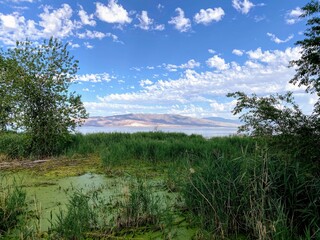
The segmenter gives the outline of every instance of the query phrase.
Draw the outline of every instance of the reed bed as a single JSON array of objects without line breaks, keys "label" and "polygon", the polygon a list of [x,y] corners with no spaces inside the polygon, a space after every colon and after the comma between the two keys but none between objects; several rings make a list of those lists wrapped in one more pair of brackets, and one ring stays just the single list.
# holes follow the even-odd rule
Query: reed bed
[{"label": "reed bed", "polygon": [[[196,238],[227,239],[234,238],[259,239],[263,240],[272,239],[320,239],[320,186],[319,155],[316,151],[311,155],[306,146],[303,150],[282,145],[287,142],[295,143],[299,139],[267,138],[257,138],[238,136],[206,139],[198,135],[188,135],[180,133],[151,132],[130,134],[120,133],[75,134],[71,135],[67,145],[63,146],[59,154],[70,158],[81,156],[89,157],[93,155],[99,156],[105,167],[110,171],[114,168],[140,164],[144,162],[159,168],[164,168],[164,185],[167,191],[178,193],[184,203],[177,209],[188,216],[191,222],[201,229]],[[145,224],[161,226],[161,222],[165,215],[172,217],[172,213],[159,215],[159,209],[148,188],[146,183],[138,182],[128,195],[125,201],[120,204],[118,217],[114,224],[118,229],[122,227],[139,227]],[[91,231],[102,231],[100,226],[96,229],[94,215],[91,211],[91,207],[81,194],[71,199],[73,202],[68,205],[67,213],[61,214],[60,223],[55,228],[57,232],[64,233],[63,226],[79,227],[74,234],[75,239],[82,237],[83,231],[87,233]],[[7,133],[0,136],[0,154],[5,155],[9,158],[24,158],[28,148],[27,138],[22,134]],[[72,208],[77,204],[84,204],[79,207],[86,212],[79,212]],[[76,224],[70,219],[79,218],[83,223]],[[92,226],[85,230],[84,226]],[[71,237],[64,234],[65,238]]]}]

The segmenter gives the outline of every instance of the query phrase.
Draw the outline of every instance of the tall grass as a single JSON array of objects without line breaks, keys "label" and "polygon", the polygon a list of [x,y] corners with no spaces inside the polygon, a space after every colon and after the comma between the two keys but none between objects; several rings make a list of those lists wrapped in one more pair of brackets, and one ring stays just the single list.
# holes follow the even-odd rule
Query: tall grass
[{"label": "tall grass", "polygon": [[52,226],[50,231],[51,235],[54,239],[73,239],[77,240],[80,239],[84,239],[86,233],[99,228],[98,223],[98,215],[97,211],[91,201],[93,197],[88,194],[84,193],[78,190],[72,194],[67,205],[67,211],[60,210],[58,214],[55,222],[52,222]]},{"label": "tall grass", "polygon": [[128,135],[124,138],[117,141],[113,141],[108,143],[101,153],[101,159],[106,165],[111,164],[125,162],[129,160],[141,160],[151,162],[169,162],[180,161],[183,159],[190,159],[190,155],[195,159],[201,159],[209,155],[224,153],[222,154],[229,157],[239,154],[242,145],[247,145],[251,152],[252,152],[254,148],[255,140],[248,138],[242,138],[238,137],[230,138],[213,138],[209,140],[197,135],[188,136],[188,135],[176,133],[177,134],[156,132],[154,133],[139,133]]},{"label": "tall grass", "polygon": [[154,196],[146,182],[142,181],[141,179],[137,179],[137,183],[132,183],[126,194],[125,192],[124,198],[120,204],[116,225],[119,229],[124,228],[137,228],[143,226],[154,226],[160,223],[160,215],[159,198]]},{"label": "tall grass", "polygon": [[[79,155],[84,156],[97,153],[106,166],[121,165],[125,166],[129,163],[140,163],[144,161],[155,165],[159,163],[168,165],[165,182],[168,190],[181,192],[184,197],[187,208],[202,227],[215,237],[225,238],[244,235],[254,239],[320,239],[320,184],[319,179],[320,175],[319,166],[315,160],[320,158],[317,151],[310,153],[307,145],[304,150],[287,147],[277,146],[277,137],[269,139],[242,137],[223,137],[206,139],[198,135],[189,136],[181,133],[172,133],[154,132],[146,133],[125,134],[121,133],[78,134],[71,135],[69,145],[64,146],[60,153],[70,157]],[[148,188],[143,184],[138,182],[137,186],[131,189],[126,201],[122,203],[116,226],[130,227],[139,226],[145,224],[156,224],[159,220],[156,213],[156,205]],[[17,158],[25,156],[28,146],[24,135],[8,133],[0,136],[0,153]],[[88,226],[92,226],[90,218],[86,219],[85,214],[72,209],[72,205],[77,206],[85,211],[90,212],[90,205],[79,200],[83,197],[79,195],[69,206],[70,210],[67,214],[60,217],[60,223],[56,226],[73,226],[78,229],[73,235],[78,239],[84,231],[90,231],[82,225],[73,224],[73,218],[80,216]],[[144,201],[151,205],[144,205]],[[59,232],[64,232],[62,227]]]},{"label": "tall grass", "polygon": [[9,158],[14,159],[19,158],[23,158],[28,156],[29,145],[27,136],[24,134],[19,134],[10,132],[4,133],[0,133],[0,153],[5,155]]},{"label": "tall grass", "polygon": [[[136,231],[139,232],[140,228],[147,229],[160,229],[160,221],[163,225],[169,220],[163,221],[163,211],[168,211],[162,206],[160,206],[160,197],[156,196],[150,189],[150,187],[146,181],[139,179],[133,179],[129,186],[124,192],[117,197],[116,202],[112,199],[106,201],[105,196],[102,195],[99,189],[93,189],[88,192],[84,192],[78,189],[71,193],[68,204],[65,209],[60,209],[55,219],[51,218],[51,227],[49,230],[50,239],[73,239],[77,240],[82,239],[112,239],[116,236],[124,236]],[[116,208],[112,207],[114,204]]]},{"label": "tall grass", "polygon": [[3,178],[0,178],[2,184],[0,186],[0,237],[6,234],[9,230],[14,228],[18,225],[19,221],[19,217],[26,212],[26,192],[24,191],[14,183],[10,185],[5,182]]},{"label": "tall grass", "polygon": [[200,164],[190,165],[190,172],[183,192],[187,206],[199,220],[201,226],[211,232],[217,237],[223,238],[240,235],[250,236],[255,239],[297,239],[308,234],[315,239],[320,237],[319,225],[320,219],[320,184],[318,180],[319,176],[310,174],[312,171],[308,165],[302,165],[295,161],[291,162],[269,155],[266,149],[257,149],[255,154],[248,154],[244,152],[241,157],[229,159],[223,156],[208,157]]},{"label": "tall grass", "polygon": [[[147,133],[142,132],[133,134],[123,133],[111,133],[77,134],[70,135],[67,140],[63,141],[63,145],[57,143],[56,155],[65,155],[69,157],[78,156],[86,156],[92,154],[101,154],[107,163],[111,157],[115,161],[123,159],[127,160],[128,158],[152,161],[171,161],[182,157],[186,154],[190,155],[194,155],[201,158],[209,153],[216,152],[222,152],[226,155],[232,155],[240,149],[244,145],[251,145],[256,141],[249,138],[239,137],[228,138],[228,137],[215,138],[208,140],[199,135],[193,135],[189,136],[182,133],[175,133],[153,132]],[[28,136],[22,133],[0,133],[0,153],[6,155],[10,158],[16,158],[35,157],[30,150],[30,142]]]}]

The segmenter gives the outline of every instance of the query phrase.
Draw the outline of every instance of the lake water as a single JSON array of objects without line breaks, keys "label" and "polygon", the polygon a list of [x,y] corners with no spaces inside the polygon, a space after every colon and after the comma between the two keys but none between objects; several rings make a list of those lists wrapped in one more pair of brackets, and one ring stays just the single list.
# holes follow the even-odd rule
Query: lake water
[{"label": "lake water", "polygon": [[198,127],[175,127],[169,128],[157,127],[159,128],[151,127],[104,127],[83,126],[76,129],[79,132],[85,134],[90,133],[107,132],[105,133],[119,132],[124,133],[147,132],[157,131],[168,132],[175,132],[184,133],[188,135],[195,134],[201,135],[207,138],[215,137],[220,136],[228,136],[236,134],[238,128],[234,127],[210,127],[206,128]]}]

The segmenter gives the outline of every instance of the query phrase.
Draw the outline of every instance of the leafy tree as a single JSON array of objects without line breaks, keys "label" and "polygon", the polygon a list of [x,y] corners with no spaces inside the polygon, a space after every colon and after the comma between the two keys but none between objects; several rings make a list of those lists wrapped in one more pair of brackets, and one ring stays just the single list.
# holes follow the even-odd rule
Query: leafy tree
[{"label": "leafy tree", "polygon": [[272,95],[268,97],[258,97],[255,93],[250,97],[242,92],[236,92],[226,95],[229,97],[233,97],[237,99],[237,103],[232,113],[235,115],[245,111],[245,113],[240,116],[240,120],[245,124],[239,127],[239,132],[247,132],[255,136],[268,136],[281,134],[288,135],[297,135],[302,127],[313,129],[313,117],[304,115],[298,105],[295,103],[291,91],[283,95]]},{"label": "leafy tree", "polygon": [[316,114],[309,115],[305,115],[296,103],[295,104],[291,91],[283,95],[273,95],[266,97],[259,97],[255,94],[248,96],[242,92],[236,92],[228,94],[229,97],[233,97],[237,99],[237,103],[233,111],[234,115],[243,112],[239,119],[245,124],[239,127],[238,132],[240,133],[244,132],[253,136],[264,137],[273,147],[273,148],[293,155],[298,159],[308,162],[316,162],[320,163],[320,121]]},{"label": "leafy tree", "polygon": [[81,124],[83,119],[87,117],[86,111],[81,101],[81,97],[74,92],[69,92],[69,87],[73,80],[78,69],[78,62],[71,56],[67,50],[67,45],[64,45],[56,39],[51,38],[49,41],[44,41],[41,45],[36,45],[30,41],[18,42],[15,48],[7,50],[7,59],[12,59],[16,64],[9,69],[15,74],[8,79],[13,82],[14,90],[17,99],[14,103],[14,122],[16,127],[25,131],[30,139],[30,149],[33,155],[40,156],[46,156],[58,153],[61,148],[67,139],[70,131],[73,131],[77,125]]},{"label": "leafy tree", "polygon": [[296,46],[297,45],[301,46],[302,50],[302,55],[300,59],[291,62],[291,66],[297,66],[295,77],[289,82],[292,83],[300,85],[298,86],[305,85],[307,88],[307,92],[316,93],[320,96],[320,2],[317,0],[312,0],[302,8],[304,10],[304,14],[300,18],[310,17],[307,21],[307,26],[309,26],[305,32],[305,39],[296,42]]},{"label": "leafy tree", "polygon": [[6,77],[7,73],[6,60],[2,57],[0,57],[0,131],[2,131],[6,130],[8,122],[9,122],[8,118],[9,118],[11,106],[10,108],[10,100],[7,98],[11,95],[7,94],[7,88]]},{"label": "leafy tree", "polygon": [[[228,93],[228,97],[233,97],[237,99],[237,103],[232,114],[244,113],[239,117],[245,124],[239,128],[239,132],[246,132],[255,136],[272,136],[276,135],[277,145],[284,146],[302,159],[308,159],[320,163],[320,152],[319,148],[320,142],[320,102],[319,97],[311,115],[305,115],[299,107],[294,101],[292,94],[290,92],[283,95],[273,95],[266,97],[258,97],[255,93],[248,97],[244,92]],[[312,0],[303,7],[304,13],[301,18],[309,17],[306,24],[310,26],[305,32],[305,39],[295,43],[301,47],[301,58],[290,62],[291,66],[296,67],[296,72],[294,77],[290,81],[290,83],[307,86],[306,91],[310,93],[315,93],[320,97],[320,21],[319,12],[320,14],[319,0]]]},{"label": "leafy tree", "polygon": [[10,59],[4,57],[3,53],[0,57],[0,132],[8,130],[8,127],[13,127],[13,118],[15,107],[14,107],[16,100],[15,82],[14,80],[14,71],[12,71],[13,66],[17,67],[16,66],[16,62],[14,60]]},{"label": "leafy tree", "polygon": [[[320,101],[315,105],[314,112],[309,116],[304,115],[299,107],[294,101],[291,92],[283,95],[272,95],[268,97],[258,97],[254,94],[250,97],[243,92],[229,93],[229,97],[237,98],[238,102],[232,114],[244,113],[240,118],[245,124],[238,130],[242,132],[248,132],[254,135],[263,135],[290,134],[294,135],[299,134],[304,131],[306,133],[311,131],[315,134],[319,134],[320,128],[319,113],[320,115]],[[296,67],[296,73],[290,83],[307,86],[306,91],[312,93],[317,93],[320,97],[320,19],[319,15],[320,11],[319,0],[312,0],[302,8],[304,12],[300,18],[310,17],[307,21],[307,26],[311,26],[305,32],[306,39],[296,42],[296,45],[301,46],[301,58],[290,62],[291,66]]]}]

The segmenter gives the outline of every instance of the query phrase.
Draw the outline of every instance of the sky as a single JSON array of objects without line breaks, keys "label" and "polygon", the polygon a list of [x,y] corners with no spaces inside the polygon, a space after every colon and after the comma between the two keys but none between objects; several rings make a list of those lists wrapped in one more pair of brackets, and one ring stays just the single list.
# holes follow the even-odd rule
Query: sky
[{"label": "sky", "polygon": [[15,45],[16,40],[23,40],[27,38],[32,41],[40,42],[53,36],[69,44],[69,51],[79,62],[79,70],[71,89],[82,95],[82,100],[90,116],[106,116],[131,113],[179,114],[194,117],[214,117],[235,118],[231,112],[236,103],[235,99],[226,97],[226,93],[242,91],[248,94],[255,93],[261,96],[292,91],[297,101],[306,114],[311,113],[313,104],[317,101],[316,96],[304,93],[304,89],[288,83],[295,73],[294,68],[289,68],[289,61],[299,59],[301,49],[294,43],[304,38],[306,20],[298,18],[303,13],[301,9],[308,1],[304,0],[129,0],[98,0],[94,1],[82,0],[0,0],[0,47],[4,49]]}]

